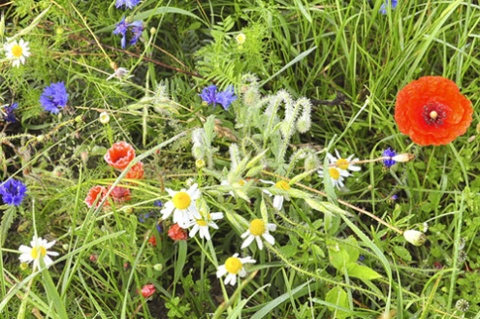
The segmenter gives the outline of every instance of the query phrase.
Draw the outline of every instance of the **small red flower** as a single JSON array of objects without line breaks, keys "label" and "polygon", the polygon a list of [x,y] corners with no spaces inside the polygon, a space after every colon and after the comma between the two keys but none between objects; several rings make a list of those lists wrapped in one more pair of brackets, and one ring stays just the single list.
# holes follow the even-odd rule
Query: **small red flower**
[{"label": "small red flower", "polygon": [[128,165],[135,157],[135,151],[131,145],[123,141],[119,142],[113,144],[112,146],[107,152],[104,157],[105,161],[111,166],[117,169],[121,170],[125,169]]},{"label": "small red flower", "polygon": [[143,286],[141,290],[141,293],[144,298],[147,298],[151,296],[155,293],[156,289],[154,285],[152,284],[147,284]]},{"label": "small red flower", "polygon": [[156,240],[155,235],[154,237],[153,235],[149,237],[148,242],[149,243],[153,246],[155,247],[157,243],[156,244]]},{"label": "small red flower", "polygon": [[182,228],[177,224],[175,224],[171,226],[168,231],[168,235],[171,239],[175,241],[182,240],[186,240],[188,239],[188,235],[186,230]]},{"label": "small red flower", "polygon": [[440,76],[426,76],[411,82],[398,92],[395,108],[395,120],[400,131],[410,137],[414,143],[421,145],[442,145],[450,143],[459,136],[464,134],[472,121],[472,115],[473,111],[471,103],[466,97],[462,95],[454,82]]},{"label": "small red flower", "polygon": [[131,194],[130,189],[118,186],[114,187],[110,194],[110,197],[116,204],[120,204],[131,199]]},{"label": "small red flower", "polygon": [[[105,196],[107,192],[107,190],[105,187],[96,185],[98,186],[93,186],[89,191],[85,200],[86,205],[90,208],[95,202],[98,197],[100,197],[96,203],[95,205],[96,209],[102,201]],[[105,200],[104,206],[108,206],[110,202],[106,201]]]},{"label": "small red flower", "polygon": [[142,162],[138,162],[129,170],[125,177],[128,179],[141,179],[143,176],[144,175],[143,164]]}]

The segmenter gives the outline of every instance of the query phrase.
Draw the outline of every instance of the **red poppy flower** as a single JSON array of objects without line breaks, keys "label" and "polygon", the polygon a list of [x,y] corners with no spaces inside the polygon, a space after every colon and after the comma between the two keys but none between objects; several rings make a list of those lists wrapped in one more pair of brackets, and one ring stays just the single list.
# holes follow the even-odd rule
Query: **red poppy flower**
[{"label": "red poppy flower", "polygon": [[438,76],[426,76],[411,82],[398,92],[395,110],[395,120],[400,131],[410,137],[414,143],[421,145],[442,145],[450,143],[459,136],[465,133],[471,122],[473,110],[470,101],[462,95],[454,82],[448,79]]},{"label": "red poppy flower", "polygon": [[151,296],[155,293],[156,289],[154,285],[152,284],[147,284],[143,286],[141,290],[141,293],[144,298],[147,298]]},{"label": "red poppy flower", "polygon": [[[103,199],[107,193],[107,189],[105,187],[96,185],[98,186],[93,186],[89,191],[85,200],[86,205],[90,208],[95,203],[96,199],[100,196],[94,207],[98,207],[100,203]],[[106,201],[103,206],[108,206],[110,202]]]},{"label": "red poppy flower", "polygon": [[118,204],[122,203],[131,199],[131,194],[130,189],[122,187],[116,186],[118,187],[114,187],[110,194],[110,198],[112,198],[114,202]]},{"label": "red poppy flower", "polygon": [[142,162],[138,162],[130,169],[126,175],[126,178],[129,179],[141,179],[143,176],[144,175],[143,164]]},{"label": "red poppy flower", "polygon": [[121,170],[125,169],[128,165],[135,157],[135,151],[131,145],[123,141],[119,142],[113,144],[112,146],[107,152],[104,157],[105,161],[111,166],[117,169]]},{"label": "red poppy flower", "polygon": [[171,226],[168,231],[168,235],[171,239],[175,241],[182,240],[187,240],[188,238],[187,231],[179,226],[178,224],[175,224]]}]

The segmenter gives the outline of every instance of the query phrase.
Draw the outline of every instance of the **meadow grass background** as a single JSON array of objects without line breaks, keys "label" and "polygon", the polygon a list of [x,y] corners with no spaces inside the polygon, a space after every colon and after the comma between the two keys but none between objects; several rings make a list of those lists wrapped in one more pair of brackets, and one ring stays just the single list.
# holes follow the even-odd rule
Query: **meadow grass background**
[{"label": "meadow grass background", "polygon": [[[3,4],[2,42],[17,34],[29,42],[32,54],[20,68],[13,68],[10,62],[2,59],[1,74],[2,104],[19,103],[16,124],[2,124],[0,163],[2,182],[12,176],[25,182],[29,193],[21,206],[15,209],[2,205],[1,242],[0,316],[7,318],[480,318],[478,215],[480,181],[476,111],[469,131],[447,146],[420,148],[399,132],[392,117],[398,89],[424,75],[441,75],[454,81],[478,109],[480,7],[477,1],[402,1],[385,15],[378,12],[383,1],[302,1],[154,1],[144,0],[132,10],[116,9],[113,1],[18,0]],[[295,179],[313,191],[294,183],[291,187],[302,191],[285,203],[282,211],[275,212],[258,179],[277,181],[280,177],[292,178],[306,171],[303,160],[291,160],[299,149],[314,155],[320,168],[327,151],[368,159],[378,158],[387,147],[414,154],[415,160],[386,169],[379,163],[369,163],[347,180],[345,189],[337,190],[313,173]],[[226,214],[208,243],[198,237],[173,242],[166,233],[171,221],[159,221],[164,232],[156,232],[157,217],[140,223],[137,217],[148,212],[159,213],[155,200],[169,201],[165,187],[177,190],[197,182],[211,211]],[[293,135],[283,161],[275,157],[281,136],[268,135],[242,116],[261,98],[284,89],[295,99],[302,97],[321,101],[312,107],[310,131]],[[126,183],[102,159],[108,148],[118,140],[131,143],[145,163],[145,178],[135,183]],[[39,236],[58,241],[52,250],[60,253],[52,267],[41,272],[20,268],[17,247],[30,241],[35,229]],[[249,202],[225,195],[229,189],[218,187],[235,159],[228,153],[233,142],[239,145],[239,157],[252,165],[238,170],[244,176],[251,167],[256,168],[245,191],[256,201]],[[84,202],[89,187],[116,183],[132,189],[132,200],[109,210],[89,209]],[[275,245],[259,250],[253,245],[241,251],[242,235],[251,219],[263,217],[276,224]],[[216,268],[235,252],[257,260],[241,284],[224,286],[222,278],[216,278]],[[43,111],[38,100],[45,85],[64,80],[69,94],[69,106],[57,116]],[[223,89],[232,84],[239,98],[228,111],[203,104],[198,94],[211,83]],[[191,130],[204,127],[210,134],[212,164],[202,170],[196,167],[192,151]],[[138,43],[123,50],[113,30],[122,17],[143,21],[145,29]],[[416,248],[392,228],[423,230],[428,223],[427,243]],[[113,72],[112,63],[129,70],[131,78],[105,80]],[[146,300],[138,292],[143,285],[153,283],[157,292]],[[383,220],[390,228],[346,205],[342,201],[365,210]],[[363,274],[350,275],[343,265],[347,263],[362,265]],[[245,73],[257,76],[258,84],[243,83]],[[98,121],[102,110],[111,116],[107,126]],[[470,304],[463,312],[456,305],[460,298]],[[257,99],[246,101],[244,93],[250,88]],[[242,32],[247,40],[240,46],[234,38]],[[270,116],[280,124],[284,109]],[[369,270],[381,276],[369,279]],[[153,234],[156,247],[147,241]],[[212,115],[222,123],[206,120]],[[263,152],[264,160],[253,160]]]}]

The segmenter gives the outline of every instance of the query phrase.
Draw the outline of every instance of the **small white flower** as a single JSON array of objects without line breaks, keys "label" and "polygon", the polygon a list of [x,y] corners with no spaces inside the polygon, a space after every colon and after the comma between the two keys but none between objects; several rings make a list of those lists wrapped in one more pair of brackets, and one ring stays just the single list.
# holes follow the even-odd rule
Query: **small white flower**
[{"label": "small white flower", "polygon": [[29,47],[28,42],[26,42],[22,39],[21,38],[19,42],[16,41],[8,42],[4,45],[4,49],[6,53],[6,57],[11,60],[12,60],[12,65],[13,67],[17,67],[21,64],[25,64],[26,58],[30,56]]},{"label": "small white flower", "polygon": [[[329,153],[327,153],[327,158],[329,159],[330,163],[336,165],[334,166],[340,169],[340,170],[346,172],[342,175],[346,177],[350,175],[349,170],[352,171],[359,171],[362,169],[359,167],[351,164],[352,161],[358,161],[358,158],[353,159],[354,155],[353,154],[351,155],[347,158],[342,158],[337,150],[335,150],[336,156],[336,157]],[[349,174],[344,174],[347,173]]]},{"label": "small white flower", "polygon": [[107,112],[101,112],[99,116],[99,119],[100,123],[104,124],[104,125],[108,123],[110,119],[110,118]]},{"label": "small white flower", "polygon": [[244,43],[245,43],[246,39],[246,35],[243,33],[239,33],[235,38],[238,44],[241,45]]},{"label": "small white flower", "polygon": [[40,267],[40,259],[43,259],[44,264],[48,268],[54,261],[48,256],[57,256],[60,254],[56,252],[49,252],[48,249],[52,247],[55,243],[55,241],[49,242],[48,241],[39,237],[34,236],[30,244],[31,247],[22,245],[18,248],[21,253],[19,260],[23,263],[29,263],[33,261],[33,269]]},{"label": "small white flower", "polygon": [[[263,192],[270,196],[273,196],[273,206],[276,210],[280,210],[282,209],[284,200],[287,199],[288,201],[288,198],[287,198],[282,195],[274,195],[268,190],[263,188]],[[288,191],[291,188],[288,182],[284,180],[281,180],[276,183],[272,182],[273,181],[260,180],[261,182],[273,185],[274,187],[284,191]]]},{"label": "small white flower", "polygon": [[[332,181],[333,185],[339,189],[344,186],[344,178],[349,175],[349,173],[345,171],[343,171],[335,167],[329,167],[328,171],[328,175]],[[321,169],[317,171],[318,175],[323,179],[325,176],[324,171]],[[348,175],[345,176],[345,172]]]},{"label": "small white flower", "polygon": [[252,257],[238,258],[239,254],[235,254],[231,257],[227,258],[224,265],[219,266],[217,269],[217,278],[219,278],[227,274],[228,274],[225,279],[223,283],[228,284],[235,285],[237,280],[237,273],[239,277],[245,277],[247,273],[243,265],[249,263],[253,264],[257,261],[251,258]]},{"label": "small white flower", "polygon": [[[113,74],[112,74],[106,79],[107,81],[113,78],[114,77],[121,79],[128,75],[129,71],[128,69],[121,67],[115,69]],[[132,77],[132,75],[129,76],[125,78],[127,78],[127,79]]]},{"label": "small white flower", "polygon": [[167,219],[173,212],[173,222],[178,223],[181,228],[188,228],[191,219],[200,219],[201,217],[197,210],[196,205],[196,200],[200,197],[201,193],[197,184],[193,184],[188,190],[182,189],[179,191],[174,191],[170,189],[166,189],[168,193],[172,198],[171,200],[167,202],[161,212],[162,216],[162,219]]},{"label": "small white flower", "polygon": [[263,245],[262,238],[271,245],[273,245],[275,241],[274,237],[268,233],[276,230],[276,225],[271,223],[267,223],[260,219],[255,219],[250,222],[249,228],[246,232],[241,235],[241,238],[246,238],[242,244],[241,249],[248,247],[255,239],[260,250],[263,250]]},{"label": "small white flower", "polygon": [[207,240],[211,240],[211,236],[209,232],[209,227],[216,229],[218,229],[218,225],[213,220],[218,220],[223,218],[223,213],[219,212],[213,213],[204,213],[200,212],[201,218],[192,220],[189,225],[189,227],[193,226],[189,234],[190,239],[195,236],[198,231],[201,238],[205,238]]}]

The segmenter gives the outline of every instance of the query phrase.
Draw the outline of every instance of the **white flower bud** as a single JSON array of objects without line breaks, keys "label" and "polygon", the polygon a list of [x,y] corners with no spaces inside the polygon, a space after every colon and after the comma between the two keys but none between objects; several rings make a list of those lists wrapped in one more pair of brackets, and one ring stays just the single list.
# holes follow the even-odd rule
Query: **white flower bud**
[{"label": "white flower bud", "polygon": [[416,246],[421,246],[426,242],[427,238],[425,234],[419,231],[415,230],[406,230],[403,234],[403,235],[407,242],[408,242]]},{"label": "white flower bud", "polygon": [[407,162],[413,159],[415,155],[407,153],[402,153],[404,154],[399,154],[392,157],[392,160],[396,162]]}]

